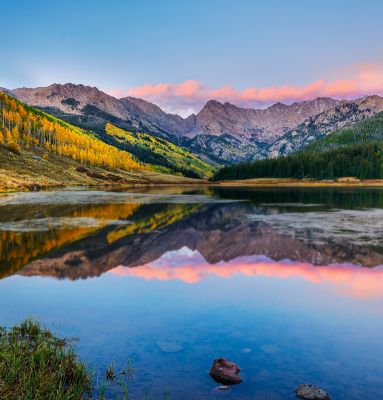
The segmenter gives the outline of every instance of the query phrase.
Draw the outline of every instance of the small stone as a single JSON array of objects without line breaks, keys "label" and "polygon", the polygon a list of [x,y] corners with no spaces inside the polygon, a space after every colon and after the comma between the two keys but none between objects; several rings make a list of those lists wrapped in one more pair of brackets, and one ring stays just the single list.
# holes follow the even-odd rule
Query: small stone
[{"label": "small stone", "polygon": [[224,358],[220,358],[214,360],[211,368],[209,374],[215,381],[224,385],[229,385],[238,384],[243,381],[239,375],[240,369],[238,365]]},{"label": "small stone", "polygon": [[306,400],[331,400],[331,397],[327,392],[320,388],[316,387],[311,384],[302,384],[295,390],[295,394],[298,398]]},{"label": "small stone", "polygon": [[226,391],[230,389],[230,387],[226,385],[221,385],[217,387],[217,390],[222,391]]}]

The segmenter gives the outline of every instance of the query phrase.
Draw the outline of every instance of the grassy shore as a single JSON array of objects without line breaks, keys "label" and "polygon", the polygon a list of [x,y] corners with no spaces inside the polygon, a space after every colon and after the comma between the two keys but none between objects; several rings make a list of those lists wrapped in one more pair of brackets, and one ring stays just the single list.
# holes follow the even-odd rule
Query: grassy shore
[{"label": "grassy shore", "polygon": [[78,358],[70,342],[54,336],[51,332],[41,327],[39,323],[32,320],[26,320],[19,325],[9,329],[0,327],[0,398],[4,400],[22,399],[27,400],[69,400],[90,398],[92,379],[91,373],[87,372],[85,365]]},{"label": "grassy shore", "polygon": [[[133,382],[135,371],[133,363],[129,360],[126,368],[119,373],[112,362],[102,375],[98,374],[95,382],[95,376],[79,358],[75,351],[72,341],[55,336],[48,330],[42,327],[36,320],[27,319],[21,323],[11,328],[0,327],[0,399],[5,400],[106,400],[110,398],[117,400],[129,400],[130,396],[127,382]],[[112,397],[107,397],[106,392],[113,388],[116,394]]]}]

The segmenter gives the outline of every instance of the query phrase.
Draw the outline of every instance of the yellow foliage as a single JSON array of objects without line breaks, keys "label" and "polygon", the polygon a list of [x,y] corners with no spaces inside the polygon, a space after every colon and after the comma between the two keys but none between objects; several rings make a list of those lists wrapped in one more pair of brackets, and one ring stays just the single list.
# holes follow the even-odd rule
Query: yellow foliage
[{"label": "yellow foliage", "polygon": [[50,152],[77,160],[83,164],[87,164],[127,170],[143,169],[147,168],[133,159],[132,155],[105,143],[83,130],[70,125],[60,120],[26,106],[5,94],[0,92],[0,143],[21,151],[19,146],[27,148],[30,143],[43,148]]}]

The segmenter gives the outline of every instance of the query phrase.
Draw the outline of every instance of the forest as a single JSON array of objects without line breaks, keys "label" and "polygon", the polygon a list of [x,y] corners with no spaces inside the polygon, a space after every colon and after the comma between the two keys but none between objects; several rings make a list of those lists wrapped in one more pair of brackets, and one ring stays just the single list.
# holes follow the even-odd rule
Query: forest
[{"label": "forest", "polygon": [[293,178],[334,179],[342,177],[355,177],[361,179],[383,179],[383,114],[380,113],[351,127],[341,129],[328,135],[322,139],[307,146],[298,152],[285,156],[228,166],[221,169],[215,173],[213,180],[232,180],[256,178]]},{"label": "forest", "polygon": [[137,161],[129,154],[101,141],[91,133],[70,125],[56,118],[28,106],[9,96],[4,93],[0,92],[0,145],[17,154],[23,149],[29,149],[35,146],[44,149],[47,157],[51,153],[70,158],[84,165],[94,165],[112,168],[119,168],[125,170],[150,169]]}]

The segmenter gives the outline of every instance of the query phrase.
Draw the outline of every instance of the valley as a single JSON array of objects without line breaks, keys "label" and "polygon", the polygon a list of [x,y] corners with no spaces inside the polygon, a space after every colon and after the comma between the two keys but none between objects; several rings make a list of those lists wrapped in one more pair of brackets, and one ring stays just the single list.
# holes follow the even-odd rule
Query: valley
[{"label": "valley", "polygon": [[42,109],[72,124],[94,132],[105,141],[105,126],[108,122],[124,130],[135,132],[145,132],[155,137],[160,137],[186,149],[204,161],[216,167],[282,155],[291,153],[339,128],[352,125],[383,110],[383,98],[378,96],[369,96],[353,100],[338,100],[326,97],[320,97],[310,100],[288,104],[276,103],[266,108],[255,109],[238,107],[228,102],[222,103],[215,100],[209,100],[200,111],[185,118],[178,115],[166,113],[156,105],[143,99],[128,97],[118,99],[103,92],[96,88],[68,83],[63,85],[57,84],[39,88],[22,88],[9,91],[12,95],[29,104]]},{"label": "valley", "polygon": [[[369,96],[353,100],[337,100],[325,97],[291,104],[277,103],[265,109],[247,109],[214,100],[208,101],[201,111],[186,118],[167,113],[153,103],[134,97],[115,98],[93,87],[68,83],[37,88],[1,89],[3,124],[0,150],[2,179],[1,190],[21,190],[30,188],[75,185],[105,185],[186,184],[210,179],[214,176],[214,180],[242,180],[258,178],[291,179],[306,179],[306,184],[317,184],[314,180],[327,181],[320,184],[334,184],[333,179],[350,176],[363,180],[365,185],[375,185],[381,177],[380,145],[383,133],[381,117],[383,110],[383,97]],[[343,137],[341,146],[335,145],[334,138]],[[259,172],[253,173],[253,162],[257,167]],[[365,165],[363,171],[359,171],[361,164]],[[254,181],[245,184],[261,184]],[[343,133],[348,129],[354,133]],[[357,167],[353,167],[355,158]]]}]

